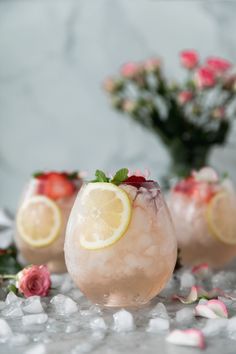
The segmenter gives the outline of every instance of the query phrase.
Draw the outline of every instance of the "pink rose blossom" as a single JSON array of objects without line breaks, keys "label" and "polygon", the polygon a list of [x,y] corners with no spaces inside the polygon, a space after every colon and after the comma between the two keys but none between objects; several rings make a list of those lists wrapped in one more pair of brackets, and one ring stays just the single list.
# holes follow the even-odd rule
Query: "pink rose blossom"
[{"label": "pink rose blossom", "polygon": [[51,286],[50,274],[48,270],[47,266],[43,265],[37,266],[39,265],[33,265],[23,269],[22,271],[18,273],[18,280],[17,285],[19,292],[23,294],[25,297],[29,297],[34,295],[43,296],[47,296],[50,288]]},{"label": "pink rose blossom", "polygon": [[196,83],[199,88],[207,88],[212,87],[216,84],[215,75],[213,71],[207,67],[202,67],[198,69],[195,75],[195,77]]},{"label": "pink rose blossom", "polygon": [[144,68],[147,72],[151,72],[158,71],[160,69],[161,63],[160,59],[156,58],[151,58],[147,60],[146,60],[144,64]]},{"label": "pink rose blossom", "polygon": [[228,61],[224,59],[215,57],[209,57],[206,62],[206,66],[212,70],[215,74],[221,74],[225,72],[231,68],[232,64]]},{"label": "pink rose blossom", "polygon": [[185,50],[180,53],[180,59],[182,66],[188,69],[192,69],[196,67],[197,66],[199,61],[199,57],[197,52],[193,50]]},{"label": "pink rose blossom", "polygon": [[131,79],[137,76],[140,72],[141,68],[140,64],[132,62],[129,62],[125,64],[121,67],[121,74],[123,77]]},{"label": "pink rose blossom", "polygon": [[193,93],[190,91],[183,91],[179,93],[178,98],[178,102],[182,105],[186,104],[187,103],[192,100],[193,96]]}]

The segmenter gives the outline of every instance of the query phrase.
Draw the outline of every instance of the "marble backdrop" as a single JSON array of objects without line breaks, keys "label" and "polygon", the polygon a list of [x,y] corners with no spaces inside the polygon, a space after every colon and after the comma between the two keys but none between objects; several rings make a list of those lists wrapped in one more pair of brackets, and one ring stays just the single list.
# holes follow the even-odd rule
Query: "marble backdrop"
[{"label": "marble backdrop", "polygon": [[[122,62],[134,59],[143,59],[149,56],[158,54],[164,59],[170,75],[177,76],[181,75],[176,54],[183,48],[196,48],[205,56],[210,54],[221,55],[236,61],[236,1],[213,1],[93,0],[0,0],[0,206],[6,206],[14,210],[23,185],[32,171],[43,169],[83,169],[90,173],[98,167],[111,171],[121,166],[142,167],[150,167],[155,177],[160,176],[168,165],[168,156],[156,137],[112,111],[101,88],[101,84],[105,76],[116,71]],[[224,149],[215,149],[212,160],[216,166],[224,170],[229,170],[236,182],[235,130],[231,135],[229,143]]]}]

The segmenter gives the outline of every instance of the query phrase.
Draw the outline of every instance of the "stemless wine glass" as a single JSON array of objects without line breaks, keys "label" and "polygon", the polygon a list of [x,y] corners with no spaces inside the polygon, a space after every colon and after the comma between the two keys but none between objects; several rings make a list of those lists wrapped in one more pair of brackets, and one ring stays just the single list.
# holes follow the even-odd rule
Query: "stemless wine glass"
[{"label": "stemless wine glass", "polygon": [[50,172],[46,173],[40,173],[31,178],[24,191],[21,199],[16,218],[15,239],[17,247],[23,257],[28,263],[39,264],[47,264],[51,272],[61,273],[66,271],[64,256],[64,246],[65,230],[68,218],[78,191],[82,184],[82,180],[77,172],[69,173]]},{"label": "stemless wine glass", "polygon": [[165,202],[163,198],[158,183],[151,181],[140,182],[136,179],[129,178],[118,186],[111,183],[86,183],[81,189],[76,200],[69,219],[66,233],[65,246],[65,256],[67,268],[74,281],[84,294],[93,302],[100,305],[117,307],[126,306],[138,306],[146,303],[161,291],[170,278],[176,262],[177,246],[172,222]]},{"label": "stemless wine glass", "polygon": [[171,212],[176,231],[181,263],[188,266],[204,263],[208,263],[210,267],[217,268],[222,267],[236,256],[236,195],[232,184],[228,178],[220,179],[216,172],[209,167],[205,167],[198,172],[193,172],[191,176],[178,182],[172,189],[168,198],[168,205]]}]

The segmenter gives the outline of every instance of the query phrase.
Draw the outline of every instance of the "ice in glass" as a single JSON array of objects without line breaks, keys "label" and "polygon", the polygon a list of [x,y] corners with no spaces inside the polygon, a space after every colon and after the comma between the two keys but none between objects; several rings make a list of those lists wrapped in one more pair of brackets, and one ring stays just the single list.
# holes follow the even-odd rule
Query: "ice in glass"
[{"label": "ice in glass", "polygon": [[48,264],[50,271],[59,273],[66,271],[64,256],[64,248],[65,230],[68,218],[76,196],[78,191],[82,184],[82,180],[77,172],[70,173],[64,172],[49,172],[45,173],[37,173],[30,180],[23,193],[17,213],[16,220],[15,238],[17,246],[24,259],[29,263],[38,264]]},{"label": "ice in glass", "polygon": [[196,265],[202,263],[208,263],[211,267],[216,268],[223,266],[236,256],[236,195],[231,181],[227,178],[220,178],[218,174],[211,167],[206,167],[195,173],[177,183],[172,189],[168,199],[168,203],[172,216],[175,225],[181,261],[185,265]]},{"label": "ice in glass", "polygon": [[110,179],[100,171],[96,171],[96,180],[86,184],[81,188],[71,213],[67,228],[65,243],[65,257],[68,271],[79,288],[92,302],[106,306],[138,306],[146,303],[161,291],[171,276],[176,262],[176,256],[177,250],[175,234],[169,212],[158,185],[155,181],[147,180],[144,176],[128,175],[128,169],[121,169]]}]

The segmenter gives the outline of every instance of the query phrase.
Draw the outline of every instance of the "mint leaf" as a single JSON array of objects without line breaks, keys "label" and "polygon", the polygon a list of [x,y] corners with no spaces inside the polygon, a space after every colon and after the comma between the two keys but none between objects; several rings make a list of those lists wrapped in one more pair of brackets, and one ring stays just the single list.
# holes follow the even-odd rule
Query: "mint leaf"
[{"label": "mint leaf", "polygon": [[116,185],[119,185],[120,184],[128,178],[128,170],[127,168],[123,168],[119,170],[118,170],[110,182]]},{"label": "mint leaf", "polygon": [[108,177],[106,176],[104,172],[100,170],[96,170],[95,174],[96,178],[96,179],[91,182],[108,182],[110,181]]},{"label": "mint leaf", "polygon": [[43,175],[45,173],[41,171],[38,171],[36,172],[32,175],[34,178],[37,178]]}]

